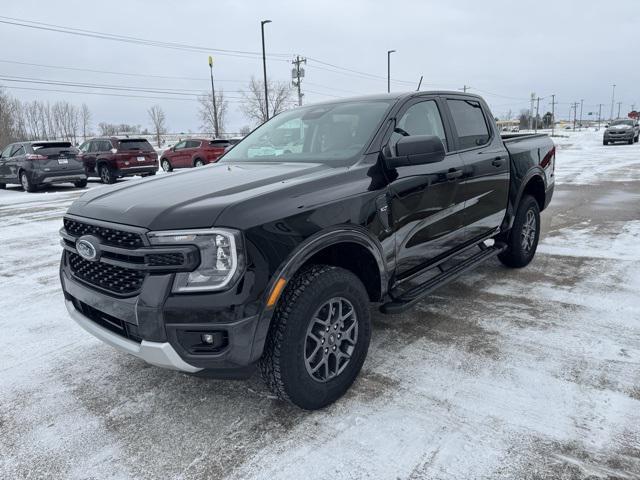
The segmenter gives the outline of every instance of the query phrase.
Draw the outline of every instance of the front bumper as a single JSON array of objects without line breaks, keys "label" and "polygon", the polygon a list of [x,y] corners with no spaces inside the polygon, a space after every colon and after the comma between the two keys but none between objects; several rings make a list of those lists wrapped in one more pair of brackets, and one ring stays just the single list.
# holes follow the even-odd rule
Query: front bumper
[{"label": "front bumper", "polygon": [[[60,277],[66,305],[72,318],[86,330],[106,343],[157,366],[192,373],[203,371],[207,376],[222,378],[245,378],[253,372],[253,365],[261,356],[272,312],[261,313],[254,295],[256,289],[255,276],[250,272],[246,272],[242,287],[220,292],[189,294],[171,294],[173,274],[154,274],[147,277],[139,294],[134,296],[118,298],[84,283],[73,275],[63,253],[60,272]],[[214,352],[202,352],[201,346],[194,346],[194,339],[199,339],[203,333],[213,333],[224,342],[221,348]],[[121,328],[112,328],[116,322]]]},{"label": "front bumper", "polygon": [[145,361],[150,364],[168,369],[177,370],[189,373],[197,373],[203,369],[189,364],[180,357],[170,343],[166,342],[152,342],[143,340],[139,343],[127,339],[102,327],[76,309],[72,300],[65,300],[66,307],[72,319],[88,332],[104,342],[123,352],[131,354]]},{"label": "front bumper", "polygon": [[626,131],[628,132],[616,133],[607,133],[605,132],[604,136],[604,140],[612,142],[619,141],[628,141],[634,138],[636,134],[634,131]]}]

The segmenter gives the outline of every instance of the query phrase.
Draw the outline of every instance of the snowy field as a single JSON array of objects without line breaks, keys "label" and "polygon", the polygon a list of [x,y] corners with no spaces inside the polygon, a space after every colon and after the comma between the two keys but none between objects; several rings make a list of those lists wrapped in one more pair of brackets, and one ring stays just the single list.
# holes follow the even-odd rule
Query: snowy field
[{"label": "snowy field", "polygon": [[[57,234],[65,208],[81,192],[66,186],[30,195],[15,187],[0,194],[0,478],[123,478],[452,479],[498,478],[517,479],[640,478],[640,145],[601,145],[602,132],[561,132],[558,141],[556,194],[549,209],[543,213],[544,232],[536,259],[526,270],[506,270],[496,260],[434,294],[405,315],[387,316],[375,313],[372,343],[363,371],[346,397],[324,411],[307,413],[274,401],[257,376],[242,382],[206,380],[155,368],[106,346],[76,326],[66,314],[56,272],[61,249]],[[108,188],[92,182],[90,188]]]}]

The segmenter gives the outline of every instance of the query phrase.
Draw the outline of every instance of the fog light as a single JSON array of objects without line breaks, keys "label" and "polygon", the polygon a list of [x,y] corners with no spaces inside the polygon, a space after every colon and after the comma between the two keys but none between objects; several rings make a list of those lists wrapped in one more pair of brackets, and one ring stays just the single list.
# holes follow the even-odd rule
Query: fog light
[{"label": "fog light", "polygon": [[202,342],[210,345],[214,343],[214,336],[211,334],[204,334],[202,335],[201,336]]}]

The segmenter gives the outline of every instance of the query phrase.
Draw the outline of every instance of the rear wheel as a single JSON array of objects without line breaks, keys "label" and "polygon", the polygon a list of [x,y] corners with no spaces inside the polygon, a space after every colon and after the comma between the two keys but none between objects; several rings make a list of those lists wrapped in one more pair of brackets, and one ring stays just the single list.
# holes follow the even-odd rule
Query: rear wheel
[{"label": "rear wheel", "polygon": [[0,183],[0,190],[6,189],[6,184],[4,183]]},{"label": "rear wheel", "polygon": [[261,374],[269,388],[281,399],[308,410],[320,409],[334,402],[348,390],[360,371],[367,354],[371,332],[368,295],[362,283],[353,273],[338,267],[323,265],[313,265],[298,273],[287,287],[276,309],[260,363]]},{"label": "rear wheel", "polygon": [[104,164],[99,167],[99,172],[102,183],[107,184],[111,184],[115,183],[117,179],[112,169],[110,168],[105,164]]},{"label": "rear wheel", "polygon": [[23,188],[26,192],[35,192],[37,189],[37,185],[31,182],[26,172],[22,171],[20,174],[20,182]]},{"label": "rear wheel", "polygon": [[200,167],[204,166],[204,162],[203,160],[198,158],[194,162],[194,166],[196,167]]},{"label": "rear wheel", "polygon": [[509,233],[507,241],[507,249],[498,256],[499,260],[505,265],[509,267],[518,268],[524,267],[530,263],[534,256],[536,251],[540,233],[540,213],[537,201],[531,195],[526,195],[522,199],[518,208],[512,229]]},{"label": "rear wheel", "polygon": [[75,187],[80,188],[85,188],[87,185],[87,180],[85,179],[83,180],[79,180],[75,182],[74,183]]},{"label": "rear wheel", "polygon": [[173,168],[170,162],[166,159],[162,159],[161,162],[161,168],[166,172],[170,172],[174,169]]}]

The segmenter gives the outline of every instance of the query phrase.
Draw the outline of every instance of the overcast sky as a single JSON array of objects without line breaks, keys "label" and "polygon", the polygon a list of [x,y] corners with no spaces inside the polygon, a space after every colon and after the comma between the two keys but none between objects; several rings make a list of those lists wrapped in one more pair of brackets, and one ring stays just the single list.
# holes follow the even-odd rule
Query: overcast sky
[{"label": "overcast sky", "polygon": [[[262,79],[260,19],[270,19],[273,23],[265,26],[269,79],[290,82],[291,60],[296,53],[310,58],[303,83],[304,103],[386,91],[386,51],[397,50],[392,56],[392,91],[414,90],[423,74],[422,89],[457,89],[465,85],[486,98],[497,117],[526,108],[532,91],[544,99],[540,101],[540,114],[550,109],[550,95],[556,93],[558,118],[567,118],[571,102],[584,100],[584,117],[603,103],[603,116],[610,116],[612,84],[617,84],[615,96],[625,114],[634,103],[640,108],[640,2],[636,0],[597,1],[593,0],[518,1],[478,0],[418,1],[288,1],[138,0],[99,2],[68,0],[4,0],[0,21],[37,22],[93,31],[210,48],[215,60],[216,87],[224,89],[230,101],[228,132],[250,123],[238,110],[240,93],[252,75]],[[0,85],[7,87],[6,92],[21,99],[68,100],[89,105],[94,120],[150,126],[146,110],[156,102],[165,109],[170,132],[199,131],[198,106],[193,94],[210,91],[207,53],[164,48],[72,35],[0,23]],[[163,94],[49,85],[25,81],[72,82],[161,90]],[[116,72],[110,74],[9,63],[18,62]],[[164,97],[159,99],[104,96],[99,93]],[[87,91],[95,94],[28,90],[23,88]],[[213,49],[256,52],[248,54],[224,54]],[[361,73],[329,67],[318,60]],[[20,82],[9,82],[6,76],[19,77]]]}]

